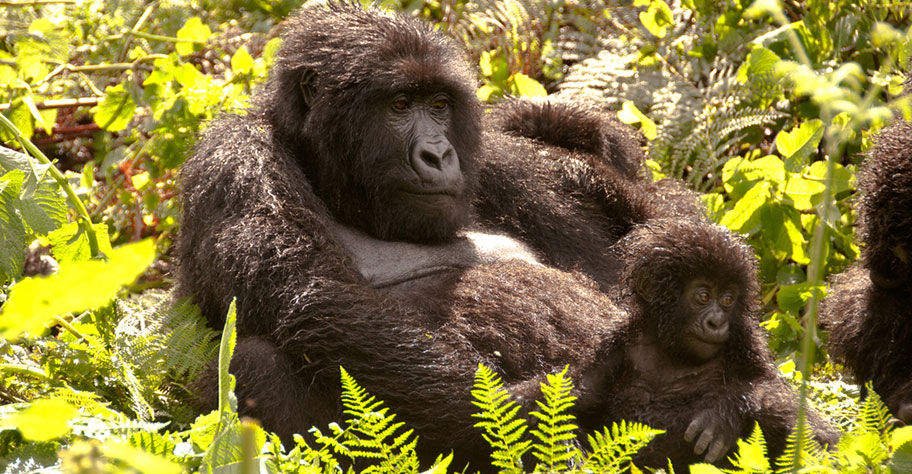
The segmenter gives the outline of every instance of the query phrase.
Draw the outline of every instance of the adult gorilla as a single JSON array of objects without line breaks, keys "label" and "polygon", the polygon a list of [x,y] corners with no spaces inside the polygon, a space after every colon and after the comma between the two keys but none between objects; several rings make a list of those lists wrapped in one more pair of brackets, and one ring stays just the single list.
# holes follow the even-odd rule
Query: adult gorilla
[{"label": "adult gorilla", "polygon": [[[284,438],[340,417],[338,366],[342,366],[418,431],[429,454],[455,448],[458,460],[484,460],[483,439],[472,427],[470,390],[476,366],[480,361],[499,370],[509,390],[526,404],[536,397],[544,375],[570,364],[578,377],[591,366],[601,334],[620,317],[604,290],[616,283],[620,265],[607,249],[634,224],[654,216],[698,213],[692,195],[642,179],[632,167],[643,160],[632,139],[614,123],[582,110],[540,102],[521,103],[499,123],[515,135],[495,129],[483,135],[474,75],[453,43],[420,22],[333,3],[329,8],[308,8],[289,21],[275,69],[248,114],[222,117],[210,126],[182,171],[184,224],[178,240],[180,294],[193,296],[212,325],[220,328],[230,299],[237,296],[239,339],[231,370],[236,375],[241,414],[255,417]],[[215,406],[215,386],[205,380],[198,383],[204,405]],[[581,397],[599,397],[580,388]]]}]

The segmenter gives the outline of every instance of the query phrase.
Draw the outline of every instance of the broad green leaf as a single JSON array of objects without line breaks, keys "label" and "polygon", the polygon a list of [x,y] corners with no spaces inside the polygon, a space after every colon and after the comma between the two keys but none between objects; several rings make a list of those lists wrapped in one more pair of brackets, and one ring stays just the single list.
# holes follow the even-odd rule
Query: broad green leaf
[{"label": "broad green leaf", "polygon": [[789,173],[790,177],[781,192],[793,202],[795,209],[800,210],[810,210],[814,208],[815,202],[815,198],[819,197],[826,189],[825,185],[819,181],[814,181],[802,178],[797,174],[793,173]]},{"label": "broad green leaf", "polygon": [[31,277],[23,279],[11,288],[9,298],[0,313],[0,331],[6,339],[17,337],[24,332],[34,335],[42,333],[46,323],[56,316],[70,312],[79,311],[99,306],[110,301],[121,287],[134,281],[155,258],[155,244],[150,238],[142,241],[124,245],[110,252],[108,261],[92,260],[77,262],[61,263],[58,273],[45,277]]},{"label": "broad green leaf", "polygon": [[724,197],[719,193],[705,193],[700,196],[702,201],[706,207],[709,216],[713,221],[718,223],[722,218],[724,214]]},{"label": "broad green leaf", "polygon": [[[3,113],[14,125],[25,139],[30,139],[34,134],[34,126],[31,113],[21,97],[17,97],[10,102],[10,107]],[[0,128],[0,137],[3,141],[10,142],[15,142],[15,137],[4,128]]]},{"label": "broad green leaf", "polygon": [[21,216],[31,232],[37,235],[46,235],[67,222],[67,203],[65,197],[61,195],[52,179],[44,181],[36,191],[28,199],[24,195],[20,205]]},{"label": "broad green leaf", "polygon": [[[830,182],[833,195],[837,195],[842,192],[855,190],[856,177],[854,173],[839,163],[833,163],[833,175]],[[827,161],[816,161],[809,167],[808,172],[809,175],[825,185],[826,181],[827,165]]]},{"label": "broad green leaf", "polygon": [[789,236],[784,226],[785,217],[781,207],[777,202],[773,202],[763,207],[759,212],[762,231],[761,236],[765,245],[775,258],[779,261],[784,260],[790,254],[792,247]]},{"label": "broad green leaf", "polygon": [[141,449],[134,447],[123,441],[115,439],[111,439],[102,444],[100,449],[105,456],[112,460],[116,460],[142,473],[153,474],[178,474],[183,472],[183,467],[180,465],[162,457],[151,454]]},{"label": "broad green leaf", "polygon": [[900,447],[912,444],[912,426],[905,426],[895,430],[891,433],[890,440],[890,445],[891,449],[895,450]]},{"label": "broad green leaf", "polygon": [[657,126],[653,121],[639,110],[632,101],[624,101],[622,108],[618,113],[618,118],[621,122],[632,125],[639,124],[640,129],[646,138],[653,141],[657,136]]},{"label": "broad green leaf", "polygon": [[241,46],[231,58],[231,68],[235,75],[247,74],[251,72],[254,64],[254,60],[250,54],[244,46]]},{"label": "broad green leaf", "polygon": [[13,170],[0,177],[0,284],[5,283],[21,275],[25,259],[25,252],[27,245],[25,228],[18,213],[19,201],[19,195],[24,179],[24,173],[20,170]]},{"label": "broad green leaf", "polygon": [[103,223],[93,224],[91,230],[83,224],[74,222],[63,226],[48,235],[48,239],[52,246],[51,250],[53,255],[59,263],[89,260],[92,256],[89,240],[89,232],[95,234],[99,252],[108,256],[112,251],[107,225]]},{"label": "broad green leaf", "polygon": [[489,85],[484,85],[479,87],[476,93],[477,98],[482,102],[486,103],[490,101],[492,97],[502,96],[503,94],[501,89],[497,87]]},{"label": "broad green leaf", "polygon": [[788,253],[789,257],[798,264],[809,264],[810,260],[805,251],[807,242],[801,230],[800,217],[797,213],[791,210],[787,210],[784,214],[783,226],[784,234],[788,239],[790,245],[790,249]]},{"label": "broad green leaf", "polygon": [[114,86],[110,86],[105,89],[105,96],[102,100],[93,110],[93,118],[96,124],[108,131],[113,132],[124,130],[129,124],[135,113],[136,105],[131,94],[124,90],[123,84],[118,84]]},{"label": "broad green leaf", "polygon": [[641,22],[650,33],[659,38],[665,38],[669,27],[673,25],[673,17],[671,9],[665,1],[661,0],[651,0],[647,11],[639,13],[639,18]]},{"label": "broad green leaf", "polygon": [[740,83],[747,84],[753,77],[772,75],[775,65],[781,58],[770,50],[763,47],[758,47],[751,51],[739,69],[737,78]]},{"label": "broad green leaf", "polygon": [[46,123],[43,114],[38,109],[32,96],[30,95],[26,95],[22,97],[23,102],[31,114],[35,124],[43,129],[50,136],[54,123]]},{"label": "broad green leaf", "polygon": [[517,73],[511,76],[510,82],[513,90],[517,95],[528,97],[543,97],[547,96],[547,92],[543,86],[537,81],[522,73]]},{"label": "broad green leaf", "polygon": [[9,423],[19,430],[26,439],[39,442],[52,440],[66,435],[70,430],[69,421],[78,414],[77,410],[62,399],[55,398],[53,399],[41,399],[34,402],[26,409],[9,417],[4,423]]},{"label": "broad green leaf", "polygon": [[701,463],[699,464],[692,464],[690,467],[690,474],[724,474],[724,472],[712,465],[708,464]]},{"label": "broad green leaf", "polygon": [[770,183],[766,181],[755,184],[741,199],[739,199],[732,210],[727,212],[723,217],[720,224],[738,233],[750,233],[759,225],[758,211],[770,201]]},{"label": "broad green leaf", "polygon": [[793,285],[782,286],[777,294],[777,304],[780,309],[790,312],[794,314],[798,314],[799,310],[804,307],[816,289],[818,297],[822,298],[825,293],[825,288],[821,285],[816,287],[809,282],[804,282]]},{"label": "broad green leaf", "polygon": [[871,42],[876,47],[885,47],[897,41],[901,41],[904,36],[902,32],[888,23],[882,22],[877,22],[874,27],[873,31],[871,33]]},{"label": "broad green leaf", "polygon": [[150,172],[143,172],[131,176],[130,178],[134,188],[138,191],[142,191],[151,181]]},{"label": "broad green leaf", "polygon": [[213,442],[218,432],[220,416],[216,409],[211,412],[198,416],[190,426],[189,438],[191,442],[198,451],[205,451]]},{"label": "broad green leaf", "polygon": [[806,162],[807,158],[816,150],[820,142],[824,132],[823,123],[818,119],[808,121],[804,122],[790,132],[781,131],[777,136],[775,140],[777,151],[785,158],[793,160],[794,162],[803,166]]},{"label": "broad green leaf", "polygon": [[750,161],[740,158],[731,159],[724,165],[722,176],[723,181],[726,185],[726,191],[731,192],[733,186],[741,182],[768,181],[779,185],[783,183],[786,175],[785,166],[781,159],[774,155],[769,155],[755,160]]},{"label": "broad green leaf", "polygon": [[179,84],[185,88],[195,89],[198,88],[206,88],[209,84],[209,79],[195,67],[191,64],[185,63],[174,71],[174,78]]},{"label": "broad green leaf", "polygon": [[234,352],[237,334],[236,329],[236,299],[233,299],[229,307],[224,328],[222,334],[219,353],[219,410],[220,416],[224,419],[228,413],[237,413],[237,402],[234,392],[236,382],[234,376],[229,373],[230,362]]},{"label": "broad green leaf", "polygon": [[[212,34],[211,30],[208,26],[204,25],[199,17],[191,17],[186,21],[184,25],[177,33],[177,38],[186,40],[197,41],[206,41]],[[184,42],[178,42],[175,46],[177,53],[182,56],[188,55],[202,49],[202,45],[198,43]]]}]

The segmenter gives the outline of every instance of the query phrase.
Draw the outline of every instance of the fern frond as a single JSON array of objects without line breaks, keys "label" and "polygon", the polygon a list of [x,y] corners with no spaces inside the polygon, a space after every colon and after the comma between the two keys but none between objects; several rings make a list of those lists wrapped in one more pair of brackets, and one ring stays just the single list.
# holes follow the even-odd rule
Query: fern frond
[{"label": "fern frond", "polygon": [[536,401],[541,411],[533,411],[529,413],[540,421],[530,433],[539,441],[532,445],[532,453],[540,462],[535,471],[557,472],[565,471],[573,461],[579,458],[579,450],[571,443],[577,438],[574,432],[578,427],[573,422],[576,417],[567,411],[573,407],[574,403],[577,398],[570,395],[573,385],[571,379],[567,377],[568,365],[559,374],[547,374],[547,382],[540,385],[545,398],[544,402]]},{"label": "fern frond", "polygon": [[389,412],[388,408],[383,407],[383,402],[378,400],[357,384],[354,379],[344,368],[340,368],[342,387],[341,399],[344,408],[343,413],[353,417],[346,420],[348,429],[341,433],[345,440],[335,449],[343,448],[346,455],[354,459],[378,459],[380,463],[374,463],[363,471],[367,473],[373,472],[396,473],[404,472],[415,473],[418,468],[418,460],[415,451],[417,440],[413,430],[409,429],[399,433],[405,423],[395,421],[396,415]]},{"label": "fern frond", "polygon": [[858,418],[858,425],[859,429],[870,432],[879,434],[884,442],[888,442],[890,433],[894,427],[890,424],[891,415],[888,409],[874,389],[871,380],[865,383],[865,389],[867,394],[860,407]]},{"label": "fern frond", "polygon": [[740,469],[739,473],[748,474],[764,474],[769,472],[771,467],[767,454],[767,446],[761,429],[759,423],[755,423],[751,436],[746,440],[738,439],[738,450],[730,460],[734,468]]},{"label": "fern frond", "polygon": [[[783,474],[792,472],[796,466],[801,469],[811,470],[815,467],[829,466],[831,461],[828,455],[821,445],[815,440],[813,431],[809,424],[805,424],[804,429],[799,433],[796,427],[787,439],[786,447],[782,455],[776,461],[776,474]],[[800,441],[801,449],[797,449]]]},{"label": "fern frond", "polygon": [[527,421],[523,418],[515,418],[520,408],[516,401],[511,400],[509,394],[503,387],[501,378],[484,364],[479,364],[475,377],[474,388],[471,393],[474,399],[473,404],[482,410],[472,416],[483,420],[473,425],[484,430],[483,436],[494,450],[492,454],[492,465],[499,467],[510,472],[522,472],[522,455],[530,449],[531,440],[520,441],[525,432]]},{"label": "fern frond", "polygon": [[633,455],[648,444],[655,437],[664,433],[664,430],[654,429],[644,424],[622,421],[618,423],[613,423],[610,429],[606,426],[602,432],[596,432],[587,436],[590,447],[590,452],[584,463],[585,469],[600,472],[623,473],[629,469]]},{"label": "fern frond", "polygon": [[169,424],[164,422],[160,423],[146,422],[129,418],[123,415],[112,418],[98,417],[94,416],[78,417],[70,421],[70,425],[72,429],[72,434],[89,438],[104,440],[116,436],[126,436],[145,431],[149,431],[156,432]]}]

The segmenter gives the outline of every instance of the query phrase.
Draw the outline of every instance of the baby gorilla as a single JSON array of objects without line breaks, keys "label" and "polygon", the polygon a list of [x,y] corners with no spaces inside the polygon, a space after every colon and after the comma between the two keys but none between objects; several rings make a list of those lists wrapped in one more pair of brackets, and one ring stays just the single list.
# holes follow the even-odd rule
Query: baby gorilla
[{"label": "baby gorilla", "polygon": [[[780,454],[798,415],[796,396],[785,380],[780,379],[767,345],[757,327],[759,312],[759,287],[754,253],[741,239],[723,228],[698,221],[658,219],[638,227],[617,245],[627,264],[619,287],[618,302],[628,313],[628,319],[604,340],[596,358],[605,364],[601,371],[592,371],[585,382],[587,389],[605,392],[597,404],[584,408],[588,414],[581,419],[599,424],[625,420],[639,422],[667,431],[633,459],[636,464],[661,468],[669,457],[677,469],[697,461],[718,462],[735,447],[737,438],[749,435],[756,421],[760,424],[772,456]],[[819,442],[832,445],[838,439],[835,431],[812,413],[809,420]]]}]

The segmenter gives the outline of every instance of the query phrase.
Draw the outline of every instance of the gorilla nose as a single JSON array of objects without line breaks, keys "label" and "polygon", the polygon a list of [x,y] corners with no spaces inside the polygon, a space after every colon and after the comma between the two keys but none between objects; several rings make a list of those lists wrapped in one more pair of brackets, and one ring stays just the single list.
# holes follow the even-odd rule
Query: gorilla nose
[{"label": "gorilla nose", "polygon": [[414,170],[422,179],[437,182],[442,185],[450,183],[458,179],[461,175],[457,154],[449,142],[442,138],[428,138],[422,137],[417,140],[410,154],[410,164]]},{"label": "gorilla nose", "polygon": [[714,340],[721,341],[727,339],[728,335],[729,325],[728,318],[723,314],[711,314],[704,321],[703,327],[705,335]]}]

